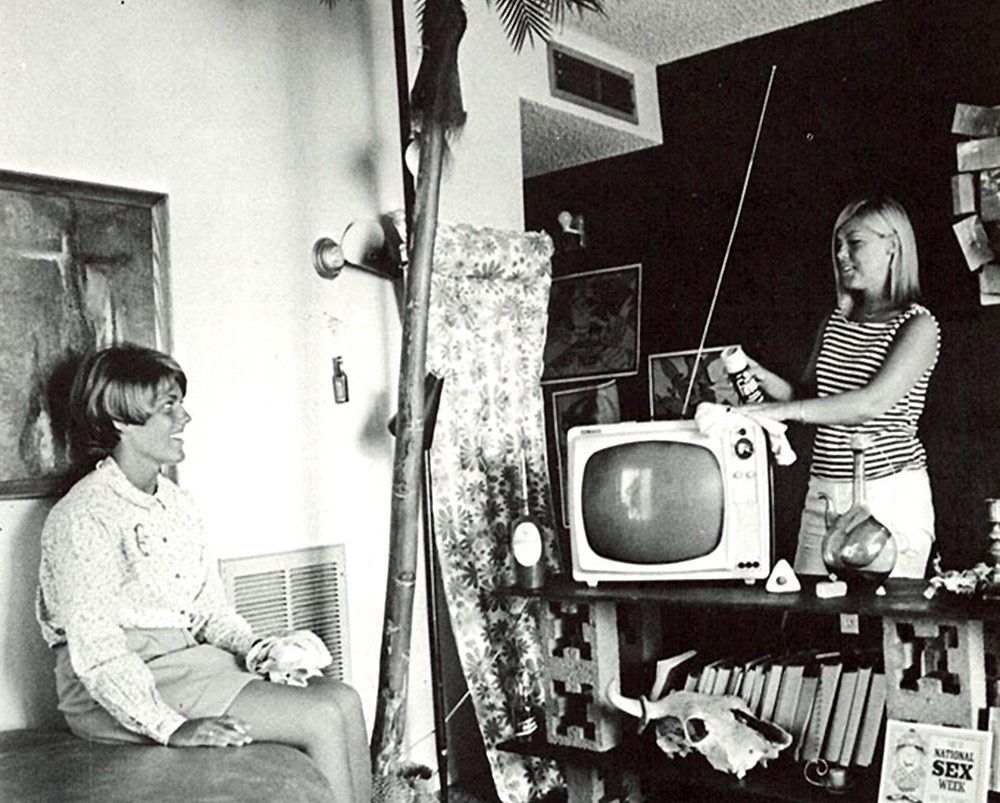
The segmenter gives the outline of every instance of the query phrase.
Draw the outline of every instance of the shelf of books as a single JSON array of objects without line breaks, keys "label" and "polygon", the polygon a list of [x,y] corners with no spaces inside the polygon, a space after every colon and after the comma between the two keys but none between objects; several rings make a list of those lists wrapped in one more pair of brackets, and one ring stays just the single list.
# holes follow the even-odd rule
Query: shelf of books
[{"label": "shelf of books", "polygon": [[[836,599],[819,599],[807,581],[797,593],[769,594],[764,589],[728,584],[608,584],[591,588],[551,577],[544,589],[517,595],[543,599],[541,623],[546,677],[544,724],[531,737],[502,743],[500,749],[556,760],[568,774],[568,803],[633,803],[672,799],[727,801],[778,800],[811,803],[832,797],[876,803],[1000,803],[1000,767],[994,737],[1000,723],[1000,602],[924,596],[921,581],[890,581],[884,595],[854,592]],[[700,741],[706,731],[720,746],[713,756]],[[853,635],[843,637],[846,619],[854,621]],[[819,626],[826,620],[834,622],[833,635]],[[679,715],[682,698],[692,703]]]}]

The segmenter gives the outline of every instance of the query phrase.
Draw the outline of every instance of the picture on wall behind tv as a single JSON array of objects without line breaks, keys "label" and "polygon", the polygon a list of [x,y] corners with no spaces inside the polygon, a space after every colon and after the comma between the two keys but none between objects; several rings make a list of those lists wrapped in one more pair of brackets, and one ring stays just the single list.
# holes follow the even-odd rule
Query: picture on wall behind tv
[{"label": "picture on wall behind tv", "polygon": [[544,366],[542,383],[553,383],[638,374],[641,300],[641,264],[625,266],[598,270],[553,279],[550,293],[548,326],[543,358]]},{"label": "picture on wall behind tv", "polygon": [[556,447],[558,471],[558,492],[561,503],[562,522],[565,527],[569,526],[566,489],[567,467],[567,434],[570,428],[590,424],[601,424],[618,423],[620,419],[620,401],[616,382],[612,380],[601,384],[569,390],[557,391],[553,393],[551,398],[552,412],[552,426]]},{"label": "picture on wall behind tv", "polygon": [[698,349],[648,355],[650,406],[650,418],[656,420],[693,418],[699,402],[710,402],[735,406],[739,404],[739,398],[720,357],[727,346],[704,348],[699,356]]}]

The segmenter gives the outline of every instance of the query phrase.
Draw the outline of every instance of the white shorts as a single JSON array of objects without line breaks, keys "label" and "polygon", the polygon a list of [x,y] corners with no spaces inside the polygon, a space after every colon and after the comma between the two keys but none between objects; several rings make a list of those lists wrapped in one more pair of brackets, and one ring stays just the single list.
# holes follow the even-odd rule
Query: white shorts
[{"label": "white shorts", "polygon": [[[885,478],[865,481],[866,502],[873,516],[888,528],[897,542],[898,556],[890,577],[924,578],[934,541],[934,512],[928,473],[923,469],[903,471]],[[832,501],[831,516],[844,514],[853,505],[853,490],[851,481],[832,481],[811,476],[801,518],[794,568],[798,574],[823,575],[828,573],[822,559],[822,540],[826,533],[826,516],[827,504],[819,493],[827,495]]]},{"label": "white shorts", "polygon": [[[157,691],[167,704],[188,718],[222,716],[245,686],[259,677],[246,671],[236,656],[210,645],[197,643],[188,631],[179,629],[125,629],[127,646],[145,661],[153,675]],[[90,695],[73,669],[66,644],[56,647],[56,675],[59,706],[72,732],[91,741],[154,743],[152,739],[128,729],[120,723]]]}]

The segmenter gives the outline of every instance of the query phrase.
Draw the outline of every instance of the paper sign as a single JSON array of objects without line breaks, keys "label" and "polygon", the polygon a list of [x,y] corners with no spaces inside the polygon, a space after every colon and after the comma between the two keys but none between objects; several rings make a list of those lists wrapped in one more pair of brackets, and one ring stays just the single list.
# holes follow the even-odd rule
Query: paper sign
[{"label": "paper sign", "polygon": [[986,803],[990,786],[994,734],[990,732],[892,720],[888,720],[887,725],[878,799],[878,803],[897,803],[901,801],[918,801],[922,803]]}]

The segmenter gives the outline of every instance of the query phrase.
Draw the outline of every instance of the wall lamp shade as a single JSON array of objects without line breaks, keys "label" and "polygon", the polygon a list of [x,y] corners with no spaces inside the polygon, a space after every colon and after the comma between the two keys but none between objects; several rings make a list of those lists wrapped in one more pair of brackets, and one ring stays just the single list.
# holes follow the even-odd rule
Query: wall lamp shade
[{"label": "wall lamp shade", "polygon": [[321,238],[313,245],[313,264],[316,271],[323,279],[334,279],[346,265],[394,280],[402,276],[401,238],[390,215],[379,219],[364,219],[353,222],[345,229],[340,245],[330,238]]},{"label": "wall lamp shade", "polygon": [[331,239],[325,237],[317,240],[313,247],[313,264],[316,271],[322,278],[331,280],[337,277],[347,262],[341,246]]}]

